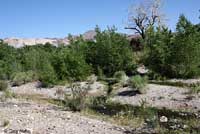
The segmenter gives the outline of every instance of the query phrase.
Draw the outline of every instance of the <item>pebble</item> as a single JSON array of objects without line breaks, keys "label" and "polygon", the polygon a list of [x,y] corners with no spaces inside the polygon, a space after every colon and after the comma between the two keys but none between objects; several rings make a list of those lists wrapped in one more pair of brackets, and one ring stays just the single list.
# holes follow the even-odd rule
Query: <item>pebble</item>
[{"label": "pebble", "polygon": [[18,105],[14,105],[14,107],[18,107]]},{"label": "pebble", "polygon": [[164,123],[168,122],[168,118],[165,116],[161,116],[160,118],[160,122],[163,123]]},{"label": "pebble", "polygon": [[183,125],[183,128],[186,129],[188,128],[188,125]]},{"label": "pebble", "polygon": [[71,118],[71,116],[69,114],[66,118],[68,119],[66,120],[70,120]]}]

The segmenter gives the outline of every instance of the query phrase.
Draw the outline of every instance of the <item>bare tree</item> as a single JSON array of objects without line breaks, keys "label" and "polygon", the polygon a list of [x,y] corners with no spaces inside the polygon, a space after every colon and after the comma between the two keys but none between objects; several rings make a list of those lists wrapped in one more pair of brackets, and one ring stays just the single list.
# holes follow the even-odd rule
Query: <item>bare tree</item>
[{"label": "bare tree", "polygon": [[162,24],[163,16],[161,13],[161,0],[149,0],[147,1],[143,0],[140,4],[136,6],[132,6],[129,10],[128,25],[125,29],[129,29],[134,30],[138,35],[139,33],[144,40],[145,38],[145,33],[146,31],[149,27]]}]

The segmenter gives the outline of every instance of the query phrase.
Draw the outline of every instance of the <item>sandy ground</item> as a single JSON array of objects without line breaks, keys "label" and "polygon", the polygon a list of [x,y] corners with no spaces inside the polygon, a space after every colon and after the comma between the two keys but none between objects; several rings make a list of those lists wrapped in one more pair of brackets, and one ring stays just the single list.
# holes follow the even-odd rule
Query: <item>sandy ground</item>
[{"label": "sandy ground", "polygon": [[[13,99],[6,102],[0,102],[0,134],[128,134],[128,130],[125,130],[125,128],[105,122],[100,120],[92,119],[79,115],[81,114],[64,111],[53,105],[24,100],[25,101]],[[148,89],[146,94],[139,94],[132,89],[127,87],[117,90],[116,95],[111,100],[119,102],[126,104],[139,105],[143,102],[147,105],[160,108],[165,107],[171,109],[185,109],[191,111],[200,111],[200,94],[196,94],[194,95],[188,94],[189,89],[185,88],[181,88],[169,86],[164,86],[153,84],[149,84]],[[57,93],[56,95],[57,90],[62,90],[66,93],[70,93],[70,89],[63,86],[57,86],[53,88],[37,88],[37,83],[30,83],[17,87],[11,87],[11,91],[17,94],[32,95],[39,95],[43,96],[47,98],[58,98]],[[101,89],[101,85],[95,84],[95,90]],[[9,122],[8,126],[4,127],[4,122]]]},{"label": "sandy ground", "polygon": [[[20,102],[15,100],[11,102],[8,102],[0,103],[0,134],[121,134],[125,133],[126,130],[124,128],[120,127],[107,123],[106,122],[88,118],[81,116],[77,113],[67,112],[68,111],[63,111],[54,106],[50,105],[41,104],[37,104],[33,102]],[[3,127],[3,123],[6,121],[10,121],[7,127]]]},{"label": "sandy ground", "polygon": [[[71,92],[71,90],[69,86],[56,86],[52,88],[40,88],[38,87],[39,83],[35,82],[31,83],[29,83],[19,86],[14,87],[10,87],[11,91],[17,94],[35,95],[39,95],[43,96],[47,98],[52,98],[57,99],[64,98],[64,94],[70,94]],[[91,94],[104,94],[106,93],[104,89],[107,87],[99,82],[94,82],[96,83],[91,84],[91,90],[88,92]],[[84,85],[86,83],[84,82],[80,83]],[[60,93],[60,94],[58,93],[59,91]]]},{"label": "sandy ground", "polygon": [[[141,105],[142,102],[150,106],[162,108],[163,107],[171,109],[183,109],[191,111],[200,111],[200,94],[188,94],[189,90],[190,89],[171,86],[166,86],[154,84],[149,84],[147,88],[147,93],[143,94],[138,94],[131,89],[132,88],[127,87],[117,90],[116,95],[112,100],[115,101],[127,104],[137,105]],[[70,93],[70,89],[63,86],[57,86],[53,88],[37,88],[37,83],[30,83],[17,87],[11,87],[11,91],[12,91],[17,94],[25,94],[32,95],[36,94],[37,95],[41,95],[48,98],[58,98],[60,97],[57,93],[56,94],[57,90],[61,90],[65,93]],[[100,90],[101,92],[104,87],[100,84],[96,83],[92,92]]]},{"label": "sandy ground", "polygon": [[153,84],[149,84],[147,88],[147,93],[145,94],[138,94],[132,90],[133,89],[126,87],[127,88],[123,88],[117,91],[117,96],[115,96],[112,100],[127,104],[137,105],[141,105],[142,101],[146,103],[149,106],[158,107],[162,108],[163,107],[171,109],[184,109],[194,111],[200,111],[200,94],[193,95],[189,94],[188,93],[189,89],[176,87],[168,86],[164,86]]}]

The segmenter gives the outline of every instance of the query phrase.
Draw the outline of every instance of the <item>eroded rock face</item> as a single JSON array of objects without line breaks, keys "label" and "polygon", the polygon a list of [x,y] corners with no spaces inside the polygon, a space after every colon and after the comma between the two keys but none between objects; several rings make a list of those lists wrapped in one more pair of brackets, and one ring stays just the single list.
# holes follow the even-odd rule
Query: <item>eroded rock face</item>
[{"label": "eroded rock face", "polygon": [[[5,38],[3,41],[9,45],[15,47],[15,48],[19,48],[25,46],[29,46],[39,44],[43,44],[43,45],[47,43],[53,44],[54,46],[58,46],[60,44],[69,45],[70,43],[69,39],[67,38],[69,37],[61,38],[20,38],[13,37],[9,38]],[[94,30],[90,30],[90,31],[85,32],[82,36],[84,40],[94,40],[95,36],[96,36],[96,32]],[[74,39],[76,39],[79,35],[77,36],[73,36]]]},{"label": "eroded rock face", "polygon": [[60,44],[64,44],[68,45],[69,44],[69,40],[66,38],[8,38],[4,39],[4,42],[11,46],[16,47],[14,48],[19,48],[27,45],[28,46],[39,44],[43,44],[43,45],[47,43],[54,44],[52,45],[58,46]]},{"label": "eroded rock face", "polygon": [[[43,44],[43,45],[47,43],[53,44],[54,46],[58,46],[60,44],[69,45],[70,43],[69,39],[67,38],[69,37],[61,38],[20,38],[12,37],[10,38],[6,38],[2,40],[4,42],[11,46],[16,47],[14,48],[19,48],[25,46],[29,46],[39,44]],[[85,40],[95,40],[95,36],[98,34],[94,31],[96,30],[91,30],[87,31],[85,33],[76,35],[72,35],[72,38],[76,40],[81,34],[83,36],[81,37]],[[126,35],[126,36],[128,40],[132,40],[136,39],[137,40],[139,38],[138,35],[131,35],[123,34],[121,35]],[[131,45],[138,45],[134,43],[136,42],[131,42]]]}]

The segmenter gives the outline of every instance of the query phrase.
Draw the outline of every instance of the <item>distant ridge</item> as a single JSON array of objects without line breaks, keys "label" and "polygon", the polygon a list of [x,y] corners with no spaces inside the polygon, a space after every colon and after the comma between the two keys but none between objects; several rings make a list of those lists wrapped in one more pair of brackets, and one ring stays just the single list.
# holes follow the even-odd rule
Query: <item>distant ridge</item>
[{"label": "distant ridge", "polygon": [[29,46],[39,44],[43,44],[50,43],[56,46],[59,44],[64,44],[68,45],[69,44],[69,40],[66,38],[61,39],[63,38],[7,38],[3,40],[5,41],[4,42],[11,46],[18,48],[22,47],[26,45]]},{"label": "distant ridge", "polygon": [[[39,44],[45,45],[43,44],[49,43],[55,46],[58,46],[60,44],[69,45],[70,43],[69,39],[67,38],[69,37],[61,38],[22,38],[10,37],[12,38],[7,38],[3,39],[4,42],[11,46],[16,47],[14,48],[19,48],[25,46],[30,46],[34,45]],[[96,32],[94,30],[90,30],[82,34],[82,36],[84,40],[94,40],[95,36],[96,36]],[[127,35],[127,39],[132,40],[130,39],[135,38],[138,36],[134,35]],[[73,35],[72,37],[75,39],[80,35]]]},{"label": "distant ridge", "polygon": [[[49,43],[55,46],[58,46],[60,44],[68,45],[70,42],[68,38],[69,37],[61,38],[22,38],[10,37],[12,38],[7,38],[3,39],[4,42],[11,46],[16,47],[14,48],[19,48],[25,46],[29,46],[39,44],[43,44],[43,45],[47,43]],[[93,30],[90,30],[88,31],[83,34],[82,35],[83,39],[88,40],[93,40],[96,34],[97,33]],[[75,38],[79,36],[73,36]]]}]

